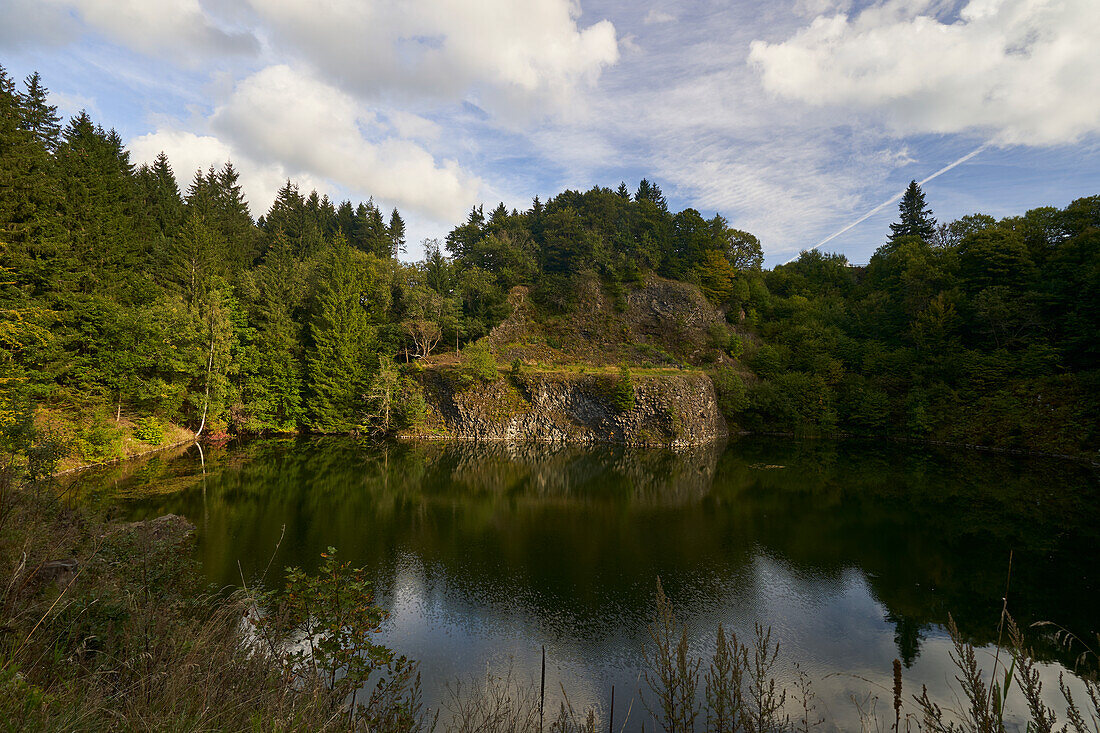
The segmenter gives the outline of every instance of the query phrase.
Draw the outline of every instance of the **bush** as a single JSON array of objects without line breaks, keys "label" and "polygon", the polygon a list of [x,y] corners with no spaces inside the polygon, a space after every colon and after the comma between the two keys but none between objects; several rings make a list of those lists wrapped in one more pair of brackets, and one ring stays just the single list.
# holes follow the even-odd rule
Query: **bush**
[{"label": "bush", "polygon": [[714,323],[709,326],[707,331],[711,347],[725,351],[729,343],[730,333],[726,326],[720,323]]},{"label": "bush", "polygon": [[164,439],[164,432],[163,425],[157,417],[153,416],[149,416],[138,420],[133,431],[133,436],[140,441],[153,445],[160,445]]},{"label": "bush", "polygon": [[744,351],[744,344],[742,339],[737,333],[730,333],[729,339],[726,347],[726,351],[730,357],[737,359],[740,358]]},{"label": "bush", "polygon": [[619,376],[615,382],[610,397],[610,401],[613,407],[620,412],[627,412],[634,408],[635,400],[635,392],[631,375],[628,368],[625,366],[620,367]]},{"label": "bush", "polygon": [[427,415],[427,403],[422,389],[419,384],[407,377],[402,383],[398,401],[395,407],[397,423],[402,427],[413,427],[423,423]]},{"label": "bush", "polygon": [[461,358],[461,373],[466,380],[471,381],[477,380],[485,382],[495,380],[498,376],[498,370],[495,358],[487,344],[479,341],[463,347]]},{"label": "bush", "polygon": [[84,428],[73,441],[73,447],[75,454],[87,461],[96,462],[122,457],[122,432],[117,428],[101,424],[97,424],[92,426]]},{"label": "bush", "polygon": [[271,613],[254,618],[255,629],[269,648],[279,648],[288,639],[304,639],[282,656],[285,678],[293,681],[295,688],[308,690],[320,686],[336,693],[336,699],[351,700],[344,715],[348,729],[407,731],[419,730],[422,726],[418,665],[374,640],[388,614],[377,604],[365,569],[338,562],[335,549],[329,546],[315,576],[296,568],[287,568],[286,586]]},{"label": "bush", "polygon": [[712,378],[717,393],[719,409],[725,417],[731,419],[748,409],[749,401],[745,385],[740,376],[732,369],[728,367],[719,367]]},{"label": "bush", "polygon": [[638,361],[651,366],[673,366],[682,368],[683,364],[674,356],[660,347],[656,347],[649,344],[636,344],[635,349],[636,357]]}]

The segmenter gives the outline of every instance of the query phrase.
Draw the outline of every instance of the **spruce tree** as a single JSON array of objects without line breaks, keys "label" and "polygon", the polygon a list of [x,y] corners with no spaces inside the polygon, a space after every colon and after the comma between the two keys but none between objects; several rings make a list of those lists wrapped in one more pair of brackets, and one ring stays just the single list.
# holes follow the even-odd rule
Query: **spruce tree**
[{"label": "spruce tree", "polygon": [[387,231],[391,245],[391,256],[395,258],[400,254],[406,254],[406,229],[405,224],[397,209],[394,208],[391,213]]},{"label": "spruce tree", "polygon": [[80,286],[84,290],[98,290],[121,283],[117,276],[120,267],[135,268],[145,256],[143,239],[133,236],[134,229],[140,229],[133,217],[140,205],[141,193],[128,156],[116,131],[106,131],[82,111],[70,121],[63,134],[56,158],[62,195],[60,201],[61,223],[68,231],[73,253],[94,271],[86,273]]},{"label": "spruce tree", "polygon": [[22,112],[22,127],[33,133],[37,140],[50,152],[55,151],[59,143],[61,126],[56,106],[48,105],[48,90],[42,85],[40,74],[36,71],[25,79],[26,91],[19,95]]},{"label": "spruce tree", "polygon": [[146,212],[156,225],[158,234],[169,238],[177,235],[184,216],[183,202],[174,173],[165,153],[161,151],[151,166],[146,167],[138,174],[144,188]]},{"label": "spruce tree", "polygon": [[225,258],[225,267],[230,271],[242,271],[248,268],[258,256],[258,245],[255,227],[239,181],[239,175],[232,163],[227,161],[215,176],[214,217],[214,228],[223,245]]},{"label": "spruce tree", "polygon": [[625,184],[625,182],[621,182],[616,192],[618,196],[626,201],[631,201],[631,196],[628,189]]},{"label": "spruce tree", "polygon": [[59,200],[55,166],[44,146],[23,124],[24,112],[21,101],[10,78],[0,65],[0,193],[0,266],[8,267],[11,272],[2,279],[10,279],[33,295],[54,288],[61,271],[71,265],[64,257],[63,230],[56,215]]},{"label": "spruce tree", "polygon": [[331,247],[317,295],[315,315],[310,325],[313,347],[307,359],[312,397],[310,405],[310,421],[313,428],[322,432],[344,432],[353,430],[363,422],[366,406],[365,400],[376,361],[376,328],[370,323],[362,290],[364,279],[363,256],[348,246],[340,237]]},{"label": "spruce tree", "polygon": [[890,225],[891,233],[889,237],[891,243],[901,237],[910,236],[916,236],[930,243],[935,235],[936,220],[932,216],[932,210],[927,207],[923,191],[914,179],[912,180],[899,203],[900,221]]}]

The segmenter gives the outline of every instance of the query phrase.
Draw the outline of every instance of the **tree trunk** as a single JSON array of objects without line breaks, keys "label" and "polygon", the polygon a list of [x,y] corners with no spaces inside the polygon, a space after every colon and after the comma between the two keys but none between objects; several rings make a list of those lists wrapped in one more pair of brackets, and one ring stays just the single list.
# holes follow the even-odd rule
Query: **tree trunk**
[{"label": "tree trunk", "polygon": [[208,410],[210,386],[210,380],[212,368],[212,362],[214,350],[214,334],[213,327],[211,327],[211,336],[208,360],[208,366],[206,380],[203,415],[200,425],[195,435],[196,439],[200,436],[204,428]]}]

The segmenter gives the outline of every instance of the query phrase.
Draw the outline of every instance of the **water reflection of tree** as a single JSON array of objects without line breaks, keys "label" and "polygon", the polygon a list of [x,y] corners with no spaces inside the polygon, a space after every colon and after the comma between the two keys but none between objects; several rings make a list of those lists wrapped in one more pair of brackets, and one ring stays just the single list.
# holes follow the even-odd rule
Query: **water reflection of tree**
[{"label": "water reflection of tree", "polygon": [[[727,450],[680,452],[609,447],[480,445],[429,443],[377,446],[339,437],[255,442],[234,449],[212,449],[207,456],[207,524],[201,529],[204,566],[218,582],[235,582],[242,567],[265,566],[285,524],[288,532],[274,566],[309,562],[331,543],[355,561],[381,566],[405,551],[439,565],[455,581],[473,586],[518,578],[540,591],[531,602],[577,619],[607,613],[609,602],[631,617],[647,617],[653,575],[667,577],[670,594],[677,593],[677,578],[699,572],[712,575],[719,586],[752,596],[754,579],[743,570],[760,548],[790,564],[802,576],[839,581],[850,568],[857,567],[896,628],[900,656],[909,663],[919,652],[922,629],[944,624],[950,611],[971,641],[992,641],[1003,592],[1003,570],[1009,547],[1016,551],[1011,607],[1023,625],[1048,618],[1086,635],[1095,627],[1096,558],[1098,490],[1095,475],[1075,464],[887,445],[751,439]],[[153,496],[131,504],[131,511],[148,515],[173,511],[195,518],[202,514],[193,488],[167,496]],[[186,479],[187,471],[170,462],[147,481]]]}]

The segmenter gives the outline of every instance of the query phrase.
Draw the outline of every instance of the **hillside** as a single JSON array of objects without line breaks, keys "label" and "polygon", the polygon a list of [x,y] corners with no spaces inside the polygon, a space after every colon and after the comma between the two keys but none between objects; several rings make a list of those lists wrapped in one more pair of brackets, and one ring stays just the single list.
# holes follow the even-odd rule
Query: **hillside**
[{"label": "hillside", "polygon": [[81,113],[64,124],[42,95],[21,94],[0,71],[0,179],[5,185],[0,215],[0,306],[5,314],[0,335],[0,428],[9,451],[82,462],[122,456],[129,424],[152,436],[173,426],[218,436],[298,432],[423,433],[432,408],[424,373],[453,371],[488,384],[511,372],[610,375],[623,382],[697,369],[713,379],[718,407],[733,430],[893,436],[1094,457],[1100,447],[1100,357],[1095,336],[1100,319],[1100,197],[1082,198],[1061,210],[1045,207],[1000,220],[977,214],[935,227],[918,186],[911,186],[919,206],[902,205],[901,219],[865,268],[851,268],[842,256],[807,252],[791,264],[765,270],[757,237],[690,208],[674,213],[654,182],[562,192],[544,202],[536,196],[527,210],[477,207],[441,241],[426,240],[424,260],[408,264],[401,213],[301,192],[288,180],[269,210],[255,219],[231,164],[196,172],[183,193],[166,156],[135,167],[119,136]]}]

